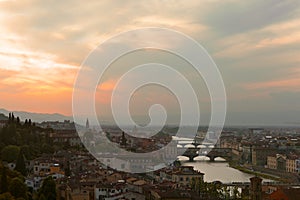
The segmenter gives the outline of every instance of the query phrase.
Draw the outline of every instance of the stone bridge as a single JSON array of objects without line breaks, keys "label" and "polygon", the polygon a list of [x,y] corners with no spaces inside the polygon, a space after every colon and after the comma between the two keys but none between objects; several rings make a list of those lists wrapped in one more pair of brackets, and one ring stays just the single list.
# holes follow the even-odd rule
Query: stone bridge
[{"label": "stone bridge", "polygon": [[227,160],[227,161],[232,159],[232,149],[230,148],[210,148],[212,149],[206,148],[189,148],[181,155],[184,156],[185,156],[189,158],[189,161],[193,161],[195,157],[200,156],[205,156],[209,158],[211,160],[209,161],[214,161],[216,157],[221,157]]}]

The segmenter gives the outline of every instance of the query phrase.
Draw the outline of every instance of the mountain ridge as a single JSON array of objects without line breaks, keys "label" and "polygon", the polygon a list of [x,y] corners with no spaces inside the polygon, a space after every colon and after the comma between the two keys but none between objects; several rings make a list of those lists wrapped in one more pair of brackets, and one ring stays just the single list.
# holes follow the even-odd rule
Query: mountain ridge
[{"label": "mountain ridge", "polygon": [[0,113],[2,113],[7,116],[8,116],[10,112],[13,112],[15,116],[16,116],[20,117],[21,121],[24,121],[26,119],[31,119],[32,121],[40,123],[40,122],[47,121],[61,121],[68,120],[73,121],[73,117],[69,116],[67,116],[57,113],[38,113],[23,111],[10,111],[3,108],[0,108]]}]

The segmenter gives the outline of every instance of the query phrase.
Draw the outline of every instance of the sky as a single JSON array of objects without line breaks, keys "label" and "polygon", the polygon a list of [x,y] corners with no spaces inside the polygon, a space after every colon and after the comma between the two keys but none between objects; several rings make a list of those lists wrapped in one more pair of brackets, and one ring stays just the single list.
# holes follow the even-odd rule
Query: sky
[{"label": "sky", "polygon": [[[81,64],[88,54],[102,42],[119,33],[137,28],[150,27],[157,27],[174,29],[192,37],[204,47],[218,66],[224,81],[227,95],[227,114],[226,123],[235,125],[244,124],[300,124],[300,1],[296,0],[283,1],[279,0],[254,0],[250,1],[230,0],[191,0],[187,1],[171,0],[114,0],[93,0],[86,2],[75,0],[56,1],[48,0],[41,1],[35,0],[0,0],[0,107],[10,110],[26,111],[44,113],[60,113],[66,115],[72,115],[72,94],[74,81]],[[141,91],[139,99],[133,101],[132,108],[137,115],[143,115],[145,108],[157,100],[157,96],[161,96],[160,101],[176,113],[178,111],[175,99],[159,87],[158,89],[148,89],[147,95]],[[97,98],[98,108],[107,107],[111,98],[107,96],[112,90],[116,80],[108,74],[107,78],[99,85]],[[118,65],[111,75],[116,73],[121,66],[136,63],[132,61],[136,56],[129,57]],[[199,94],[204,112],[208,112],[207,95]],[[144,61],[151,58],[151,52],[147,54],[141,53]],[[180,70],[188,72],[186,65],[182,64]],[[159,60],[161,55],[156,55],[155,59]],[[168,63],[174,65],[180,61]],[[199,86],[198,90],[202,92],[203,88]],[[103,114],[107,114],[104,108]]]}]

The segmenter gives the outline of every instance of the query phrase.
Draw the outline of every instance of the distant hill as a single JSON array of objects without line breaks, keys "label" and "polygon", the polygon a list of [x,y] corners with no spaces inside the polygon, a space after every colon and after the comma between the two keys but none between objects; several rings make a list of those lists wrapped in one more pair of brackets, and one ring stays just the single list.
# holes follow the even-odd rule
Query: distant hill
[{"label": "distant hill", "polygon": [[26,119],[30,119],[34,122],[38,122],[49,121],[60,121],[69,120],[73,121],[73,118],[69,116],[65,116],[61,114],[56,113],[52,114],[36,113],[27,112],[23,111],[9,111],[5,109],[0,109],[0,120],[4,117],[8,116],[10,112],[13,112],[16,117],[18,116],[23,121]]},{"label": "distant hill", "polygon": [[8,117],[6,116],[4,115],[6,114],[0,113],[0,120],[8,120]]}]

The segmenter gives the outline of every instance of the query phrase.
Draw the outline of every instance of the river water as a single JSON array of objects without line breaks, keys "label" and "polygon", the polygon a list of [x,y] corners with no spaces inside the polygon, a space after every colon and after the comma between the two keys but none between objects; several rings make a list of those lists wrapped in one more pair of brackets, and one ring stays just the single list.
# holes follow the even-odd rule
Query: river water
[{"label": "river water", "polygon": [[[193,166],[195,170],[197,170],[205,174],[204,177],[204,181],[210,182],[215,181],[221,181],[222,183],[243,182],[250,182],[250,178],[254,176],[255,175],[245,173],[233,168],[229,167],[228,161],[227,163],[225,159],[219,157],[215,158],[215,162],[210,162],[208,157],[203,156],[199,156],[195,158],[194,157],[194,162],[189,162],[187,157],[183,156],[178,156],[178,158],[181,162],[183,166]],[[186,144],[191,142],[192,140],[188,138],[184,138],[174,137],[172,138],[178,141],[179,148],[186,145]],[[273,181],[271,180],[267,179],[263,178],[263,181]]]},{"label": "river water", "polygon": [[[233,168],[229,167],[229,165],[225,160],[221,158],[217,158],[215,162],[211,162],[207,161],[208,158],[203,157],[201,158],[199,157],[195,159],[199,161],[191,162],[185,160],[187,159],[183,157],[178,159],[181,160],[183,166],[193,166],[195,170],[197,170],[205,174],[204,177],[204,181],[210,182],[215,181],[221,181],[222,183],[241,182],[250,182],[249,178],[253,177],[255,175],[245,173]],[[262,180],[266,181],[270,181],[272,180],[264,179]]]}]

